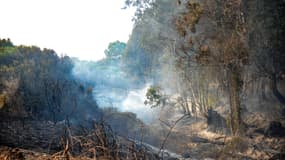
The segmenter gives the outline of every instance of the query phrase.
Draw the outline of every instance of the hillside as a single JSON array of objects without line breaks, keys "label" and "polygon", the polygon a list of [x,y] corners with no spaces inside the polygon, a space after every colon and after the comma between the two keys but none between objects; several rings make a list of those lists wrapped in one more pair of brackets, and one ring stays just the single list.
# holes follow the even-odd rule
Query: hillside
[{"label": "hillside", "polygon": [[124,9],[135,8],[134,27],[127,43],[119,41],[111,42],[105,50],[105,58],[97,61],[89,61],[58,54],[53,50],[34,46],[16,45],[8,38],[0,40],[0,160],[17,159],[23,160],[28,159],[95,159],[104,160],[135,159],[163,159],[167,160],[176,159],[186,160],[203,159],[260,159],[277,160],[285,159],[285,38],[285,2],[281,0],[270,1],[262,0],[145,0],[126,0]]}]

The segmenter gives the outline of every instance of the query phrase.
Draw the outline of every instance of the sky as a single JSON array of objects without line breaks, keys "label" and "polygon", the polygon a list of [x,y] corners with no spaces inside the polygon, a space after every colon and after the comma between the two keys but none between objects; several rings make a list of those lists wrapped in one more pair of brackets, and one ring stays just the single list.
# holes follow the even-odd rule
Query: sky
[{"label": "sky", "polygon": [[108,46],[109,43],[117,40],[127,42],[132,30],[133,24],[131,20],[134,13],[133,9],[122,10],[124,4],[124,0],[0,0],[0,38],[10,38],[15,45],[35,45],[39,47],[53,49],[60,55],[67,55],[73,57],[77,57],[82,60],[98,60],[104,57],[104,51]]}]

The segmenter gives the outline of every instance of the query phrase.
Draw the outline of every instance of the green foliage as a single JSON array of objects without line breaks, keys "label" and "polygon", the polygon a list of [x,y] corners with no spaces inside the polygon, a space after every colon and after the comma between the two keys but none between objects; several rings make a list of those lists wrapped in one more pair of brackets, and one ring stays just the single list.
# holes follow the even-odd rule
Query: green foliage
[{"label": "green foliage", "polygon": [[11,54],[15,53],[17,50],[15,47],[0,47],[0,57],[4,57]]},{"label": "green foliage", "polygon": [[157,107],[162,105],[163,106],[165,102],[164,103],[164,98],[162,93],[161,92],[161,88],[158,86],[150,86],[147,91],[146,95],[146,99],[144,103],[146,105],[150,105],[152,107]]},{"label": "green foliage", "polygon": [[125,52],[126,47],[126,43],[118,41],[114,41],[116,42],[113,42],[108,45],[108,49],[105,50],[105,54],[107,58],[113,58],[111,59],[121,58],[122,56]]},{"label": "green foliage", "polygon": [[[0,58],[4,58],[10,56],[12,54],[16,53],[17,51],[16,47],[14,47],[13,43],[9,40],[11,39],[0,39]],[[0,62],[1,64],[1,59]]]},{"label": "green foliage", "polygon": [[12,42],[11,42],[9,38],[7,39],[0,39],[0,47],[13,47],[14,46]]}]

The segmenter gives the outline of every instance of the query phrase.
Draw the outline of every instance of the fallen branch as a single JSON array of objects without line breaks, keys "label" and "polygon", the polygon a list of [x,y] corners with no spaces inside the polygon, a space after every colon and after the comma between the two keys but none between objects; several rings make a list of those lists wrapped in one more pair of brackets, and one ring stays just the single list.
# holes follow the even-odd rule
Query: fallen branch
[{"label": "fallen branch", "polygon": [[[170,135],[177,124],[183,119],[189,115],[184,115],[182,116],[178,119],[176,120],[172,126],[170,126],[170,128],[166,136],[163,141],[159,150],[158,155],[160,155],[160,154],[165,152],[161,152],[164,150],[164,146]],[[163,158],[163,155],[162,156]]]}]

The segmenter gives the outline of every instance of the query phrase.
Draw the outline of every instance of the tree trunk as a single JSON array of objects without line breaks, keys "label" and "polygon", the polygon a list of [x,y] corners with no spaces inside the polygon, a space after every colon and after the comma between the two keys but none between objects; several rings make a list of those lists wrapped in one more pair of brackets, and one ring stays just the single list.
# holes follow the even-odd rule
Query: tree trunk
[{"label": "tree trunk", "polygon": [[241,128],[242,122],[241,118],[240,105],[240,93],[242,88],[241,77],[240,68],[237,66],[232,66],[229,70],[228,78],[229,86],[230,105],[231,113],[230,121],[232,133],[234,135],[240,135],[242,132],[242,126]]},{"label": "tree trunk", "polygon": [[272,81],[271,88],[274,95],[282,105],[285,105],[285,98],[280,92],[278,89],[277,85],[277,81],[276,74],[272,74],[272,78],[271,76]]}]

